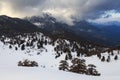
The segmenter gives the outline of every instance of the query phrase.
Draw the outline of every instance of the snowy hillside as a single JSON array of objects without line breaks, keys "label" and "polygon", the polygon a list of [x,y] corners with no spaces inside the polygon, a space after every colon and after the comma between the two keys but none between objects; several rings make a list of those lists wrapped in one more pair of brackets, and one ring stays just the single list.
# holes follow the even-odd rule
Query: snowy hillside
[{"label": "snowy hillside", "polygon": [[[105,62],[101,62],[101,60],[95,55],[88,57],[82,56],[78,57],[76,52],[73,52],[71,53],[73,57],[71,58],[75,58],[75,57],[86,60],[86,64],[93,64],[97,66],[97,70],[101,73],[101,76],[92,76],[83,74],[79,74],[70,72],[60,71],[58,68],[61,60],[65,60],[65,58],[66,54],[64,53],[58,57],[56,59],[56,54],[57,56],[55,49],[56,46],[59,45],[60,41],[58,40],[55,41],[55,44],[51,43],[52,42],[50,38],[46,37],[42,37],[44,36],[41,34],[38,35],[33,37],[24,35],[24,37],[18,36],[17,37],[18,40],[20,38],[22,41],[20,42],[21,44],[17,44],[14,42],[18,42],[14,39],[12,39],[13,44],[12,42],[11,44],[11,39],[4,36],[2,36],[2,38],[0,42],[0,79],[3,80],[119,80],[120,78],[120,58],[120,54],[119,56],[118,53],[118,51],[113,51],[114,55],[112,55],[109,62],[103,61]],[[25,60],[26,59],[38,62],[38,67],[22,67],[18,66],[18,62],[21,61]],[[39,45],[39,39],[42,40],[42,39],[47,40],[47,43],[45,44]],[[105,58],[106,60],[108,56],[112,54],[110,53],[108,54],[107,52],[101,54],[101,57],[105,56]],[[114,60],[115,55],[118,55],[118,57],[118,60]],[[30,45],[24,48],[20,48],[24,45],[28,45],[28,44]],[[27,42],[31,42],[34,41],[32,45],[31,47],[30,44]],[[69,59],[66,61],[70,64],[71,64],[70,59]],[[70,42],[66,40],[65,41],[68,45]],[[34,38],[35,39],[37,40],[35,42]],[[39,46],[42,46],[40,49]],[[31,40],[32,38],[33,40]],[[25,43],[24,41],[25,39]],[[23,43],[21,42],[23,41]],[[58,52],[60,52],[59,50]]]}]

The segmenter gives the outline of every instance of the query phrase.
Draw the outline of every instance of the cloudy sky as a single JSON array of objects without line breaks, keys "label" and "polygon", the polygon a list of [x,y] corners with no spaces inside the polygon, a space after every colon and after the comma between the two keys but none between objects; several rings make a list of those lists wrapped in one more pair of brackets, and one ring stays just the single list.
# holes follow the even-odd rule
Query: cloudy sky
[{"label": "cloudy sky", "polygon": [[72,24],[72,21],[75,19],[81,20],[85,19],[89,20],[93,19],[98,22],[117,21],[120,19],[120,0],[0,0],[0,15],[6,15],[14,17],[22,17],[36,15],[40,15],[44,13],[49,13],[57,19],[61,21],[65,21],[67,23]]}]

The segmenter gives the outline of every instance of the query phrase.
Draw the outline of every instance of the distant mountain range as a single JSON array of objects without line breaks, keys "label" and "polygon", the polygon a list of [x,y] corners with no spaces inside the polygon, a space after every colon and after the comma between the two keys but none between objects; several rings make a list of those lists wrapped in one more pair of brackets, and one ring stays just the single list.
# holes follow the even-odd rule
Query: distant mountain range
[{"label": "distant mountain range", "polygon": [[71,40],[80,41],[87,41],[108,46],[115,46],[120,45],[120,36],[119,38],[120,30],[120,26],[118,25],[105,25],[95,24],[85,21],[86,20],[80,21],[74,21],[74,25],[72,25],[72,26],[58,21],[53,17],[52,17],[49,15],[45,14],[43,17],[37,16],[27,17],[23,19],[16,18],[12,18],[4,15],[0,16],[0,33],[11,33],[16,32],[16,33],[20,32],[21,33],[25,32],[30,32],[39,31],[45,34],[46,35],[50,36],[55,39],[58,38],[63,38]]},{"label": "distant mountain range", "polygon": [[120,32],[120,27],[117,22],[116,26],[114,22],[113,21],[110,25],[110,22],[109,25],[105,24],[95,24],[85,21],[86,20],[80,21],[74,21],[74,25],[72,25],[72,26],[58,21],[54,18],[49,15],[48,16],[47,14],[42,17],[38,16],[34,16],[25,18],[28,22],[29,21],[39,27],[43,33],[45,33],[49,35],[49,34],[52,35],[56,35],[60,34],[60,37],[62,34],[62,37],[78,40],[86,40],[92,42],[98,43],[100,44],[104,44],[108,46],[115,46],[120,44],[120,40],[119,36]]}]

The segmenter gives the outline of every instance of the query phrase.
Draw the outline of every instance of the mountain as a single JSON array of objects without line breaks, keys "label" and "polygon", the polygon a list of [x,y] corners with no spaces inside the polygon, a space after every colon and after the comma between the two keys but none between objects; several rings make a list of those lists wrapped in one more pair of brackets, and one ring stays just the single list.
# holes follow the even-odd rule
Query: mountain
[{"label": "mountain", "polygon": [[74,24],[71,29],[71,31],[72,29],[74,33],[80,37],[82,36],[85,40],[90,40],[90,41],[99,43],[104,42],[106,38],[105,37],[105,36],[98,33],[101,32],[101,29],[97,28],[97,27],[90,24],[89,22],[85,21],[77,21],[79,22],[74,22]]},{"label": "mountain", "polygon": [[[80,36],[77,32],[76,34],[76,30],[72,28],[74,27],[72,26],[70,26],[67,24],[56,21],[56,19],[48,15],[46,15],[42,18],[43,17],[36,17],[30,18],[30,20],[29,21],[20,19],[18,18],[13,18],[3,15],[1,16],[0,17],[0,31],[1,29],[0,35],[2,35],[7,34],[5,35],[10,36],[15,37],[13,36],[20,34],[18,35],[22,34],[20,35],[26,35],[23,33],[28,33],[39,32],[43,33],[48,36],[52,38],[53,40],[54,41],[60,38],[63,39],[68,39],[66,40],[81,42],[81,40],[84,44],[86,42],[88,44],[92,44],[99,45],[104,46],[98,43],[92,42],[91,43],[87,37],[88,33],[86,36],[86,39],[85,37],[85,33],[82,37],[82,33]],[[43,25],[35,26],[37,25],[34,25],[39,23]],[[89,29],[89,28],[86,27],[87,30],[88,28],[87,32],[91,31]]]},{"label": "mountain", "polygon": [[120,40],[119,36],[120,32],[120,26],[112,25],[108,25],[110,26],[105,26],[102,28],[105,33],[106,31],[106,35],[113,37],[115,39],[116,39]]},{"label": "mountain", "polygon": [[110,22],[103,24],[93,23],[95,24],[91,23],[91,24],[101,29],[101,32],[98,34],[101,34],[105,36],[106,36],[106,39],[107,37],[109,41],[110,40],[113,45],[119,45],[120,43],[120,36],[119,38],[120,32],[120,23],[118,22]]},{"label": "mountain", "polygon": [[112,47],[116,46],[120,44],[120,40],[119,36],[120,32],[120,26],[118,22],[112,22],[104,24],[102,24],[92,23],[84,20],[80,21],[74,21],[74,25],[69,25],[62,22],[57,21],[55,18],[47,14],[45,14],[41,17],[42,16],[36,16],[28,17],[27,16],[25,20],[29,21],[35,25],[38,26],[42,33],[43,32],[45,34],[53,37],[53,35],[55,39],[56,38],[60,37],[70,39],[70,40],[85,41],[93,42],[99,44],[105,45],[111,47]]},{"label": "mountain", "polygon": [[113,44],[112,43],[104,34],[101,34],[102,30],[99,28],[84,20],[82,21],[74,21],[74,25],[72,25],[72,26],[58,21],[54,18],[51,16],[47,14],[43,15],[42,17],[38,16],[26,17],[25,20],[29,21],[40,28],[43,33],[47,35],[54,36],[55,38],[59,37],[66,38],[71,40],[84,41],[95,42],[93,43],[101,44],[109,46]]},{"label": "mountain", "polygon": [[[35,79],[37,80],[41,79],[48,80],[50,79],[55,80],[75,80],[82,79],[89,80],[95,78],[93,79],[100,80],[104,79],[107,80],[111,80],[116,79],[114,80],[119,80],[119,70],[120,64],[119,66],[120,59],[119,61],[120,54],[119,56],[120,48],[120,47],[112,48],[107,47],[92,43],[86,40],[85,41],[81,41],[77,36],[82,35],[82,32],[87,34],[84,35],[86,35],[93,34],[100,30],[101,33],[101,30],[93,26],[89,23],[85,21],[75,22],[76,24],[75,30],[73,27],[63,23],[57,22],[53,17],[54,21],[48,18],[45,22],[42,19],[43,23],[39,23],[38,27],[32,24],[37,24],[38,26],[38,23],[35,23],[31,24],[30,22],[19,19],[11,18],[6,16],[2,16],[0,19],[1,19],[1,28],[2,32],[6,32],[6,34],[13,35],[15,33],[21,33],[13,36],[8,36],[3,33],[1,33],[0,40],[0,73],[1,77],[0,79],[5,80],[9,80],[7,79],[14,80],[18,79],[22,80],[27,79],[31,80]],[[56,35],[57,39],[54,39],[41,33],[43,29],[44,30],[43,32],[47,34],[48,35]],[[66,38],[76,38],[71,40],[70,40]],[[20,23],[15,24],[17,20]],[[28,27],[32,25],[30,29],[30,31]],[[7,32],[9,28],[11,32]],[[78,31],[82,31],[79,35]],[[36,32],[34,31],[39,31],[41,30],[41,32]],[[85,38],[84,36],[80,38]],[[75,41],[78,39],[79,41]],[[84,28],[81,27],[84,26]],[[89,27],[91,26],[92,28]],[[77,32],[75,33],[76,30]],[[100,77],[95,77],[98,76]]]},{"label": "mountain", "polygon": [[15,33],[22,32],[33,32],[38,30],[38,28],[36,26],[29,22],[18,18],[13,18],[3,15],[1,15],[0,18],[0,33],[12,33],[17,32]]},{"label": "mountain", "polygon": [[97,44],[99,44],[107,46],[116,46],[120,44],[120,40],[119,36],[120,32],[119,33],[120,27],[117,25],[103,25],[100,27],[101,25],[94,25],[91,23],[84,20],[82,21],[74,21],[74,25],[69,25],[58,21],[53,17],[49,15],[45,14],[41,17],[42,16],[38,16],[26,17],[23,21],[23,19],[16,18],[12,18],[4,15],[0,16],[0,28],[1,32],[0,33],[18,33],[34,32],[39,31],[45,34],[46,35],[51,37],[55,39],[59,38],[68,39],[74,41],[74,40],[79,42],[80,41],[85,41]]}]

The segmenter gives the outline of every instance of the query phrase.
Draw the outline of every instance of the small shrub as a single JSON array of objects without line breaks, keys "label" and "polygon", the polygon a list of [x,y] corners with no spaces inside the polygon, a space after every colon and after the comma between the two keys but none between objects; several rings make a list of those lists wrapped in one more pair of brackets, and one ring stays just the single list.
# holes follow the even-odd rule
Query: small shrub
[{"label": "small shrub", "polygon": [[98,73],[99,72],[95,69],[96,67],[96,66],[92,64],[89,64],[88,66],[87,75],[88,75],[100,76],[102,74]]},{"label": "small shrub", "polygon": [[27,59],[23,60],[25,61],[20,61],[18,62],[18,66],[22,66],[29,67],[38,67],[38,63],[35,61],[31,61]]}]

